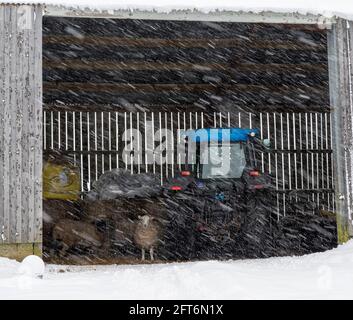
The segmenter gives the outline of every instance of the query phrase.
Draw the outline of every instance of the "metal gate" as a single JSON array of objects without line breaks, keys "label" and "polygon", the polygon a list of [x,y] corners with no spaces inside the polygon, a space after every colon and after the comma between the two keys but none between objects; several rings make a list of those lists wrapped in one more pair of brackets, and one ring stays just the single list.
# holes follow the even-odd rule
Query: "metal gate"
[{"label": "metal gate", "polygon": [[[145,172],[152,172],[160,175],[162,184],[166,177],[173,176],[182,167],[176,146],[180,137],[176,136],[179,128],[183,130],[211,127],[227,127],[260,128],[261,139],[268,138],[271,142],[271,151],[261,154],[261,169],[272,174],[277,192],[278,216],[286,214],[286,204],[289,199],[296,199],[300,196],[312,201],[319,207],[328,211],[334,211],[334,191],[331,132],[331,114],[327,112],[294,113],[272,112],[253,113],[249,112],[164,112],[70,111],[54,109],[46,109],[44,113],[44,139],[43,143],[44,153],[68,156],[81,169],[81,192],[90,191],[93,182],[99,178],[101,174],[114,168],[124,168],[134,174]],[[172,148],[165,159],[165,163],[146,164],[144,160],[147,140],[148,135],[160,134],[164,129],[170,129],[174,134],[173,142],[168,145]],[[137,163],[127,164],[123,158],[123,149],[127,147],[127,142],[122,139],[124,131],[131,128],[139,130],[142,134],[142,139],[137,144],[143,159]],[[147,131],[146,121],[151,121],[154,129]],[[155,153],[156,158],[162,155]]]}]

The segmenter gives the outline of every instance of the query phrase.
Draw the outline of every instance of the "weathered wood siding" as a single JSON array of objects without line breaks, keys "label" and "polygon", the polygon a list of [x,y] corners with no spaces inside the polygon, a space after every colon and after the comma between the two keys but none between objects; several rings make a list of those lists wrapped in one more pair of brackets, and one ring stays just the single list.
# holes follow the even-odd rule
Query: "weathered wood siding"
[{"label": "weathered wood siding", "polygon": [[330,31],[328,37],[328,47],[330,90],[331,105],[333,109],[333,146],[335,158],[335,181],[338,230],[339,242],[346,242],[350,236],[353,236],[352,220],[353,204],[353,105],[353,98],[352,94],[353,86],[353,76],[352,71],[353,53],[352,49],[353,39],[353,23],[340,18]]},{"label": "weathered wood siding", "polygon": [[42,61],[42,7],[35,5],[0,5],[0,243],[26,243],[41,242],[42,222]]}]

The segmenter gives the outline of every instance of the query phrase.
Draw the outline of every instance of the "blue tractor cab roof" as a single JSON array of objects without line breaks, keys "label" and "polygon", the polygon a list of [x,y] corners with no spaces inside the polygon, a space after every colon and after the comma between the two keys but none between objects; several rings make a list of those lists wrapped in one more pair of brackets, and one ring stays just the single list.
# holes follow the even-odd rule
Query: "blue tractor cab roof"
[{"label": "blue tractor cab roof", "polygon": [[188,130],[187,135],[191,141],[196,142],[246,142],[251,138],[260,134],[259,129],[241,128],[204,128],[206,129]]}]

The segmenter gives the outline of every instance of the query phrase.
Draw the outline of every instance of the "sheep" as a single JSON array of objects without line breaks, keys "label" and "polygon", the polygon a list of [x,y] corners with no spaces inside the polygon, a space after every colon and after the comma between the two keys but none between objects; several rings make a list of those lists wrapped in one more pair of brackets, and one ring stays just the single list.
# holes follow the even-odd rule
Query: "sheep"
[{"label": "sheep", "polygon": [[54,226],[53,231],[53,239],[56,241],[60,241],[62,245],[62,249],[60,251],[61,255],[65,255],[68,249],[74,246],[80,245],[86,247],[92,247],[101,248],[104,244],[104,239],[103,235],[99,233],[93,225],[89,223],[81,221],[77,221],[69,219],[63,219]]},{"label": "sheep", "polygon": [[154,260],[154,246],[155,248],[159,239],[160,232],[160,228],[159,224],[155,220],[155,218],[149,215],[144,215],[142,216],[138,216],[139,220],[136,226],[134,236],[134,241],[137,246],[141,248],[142,256],[141,260],[145,260],[145,250],[149,250],[151,262]]}]

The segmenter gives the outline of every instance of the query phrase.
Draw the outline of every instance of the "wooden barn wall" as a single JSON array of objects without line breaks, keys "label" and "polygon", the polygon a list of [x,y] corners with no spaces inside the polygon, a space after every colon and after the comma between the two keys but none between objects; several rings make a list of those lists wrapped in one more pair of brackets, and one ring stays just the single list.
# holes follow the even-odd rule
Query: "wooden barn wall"
[{"label": "wooden barn wall", "polygon": [[239,109],[254,112],[262,110],[271,111],[320,112],[329,108],[327,60],[327,36],[326,31],[310,25],[289,25],[203,22],[68,18],[45,17],[43,27],[44,105],[85,111],[89,108],[98,111],[118,110],[131,111],[233,111]]},{"label": "wooden barn wall", "polygon": [[333,110],[333,134],[332,136],[333,142],[335,177],[336,205],[339,241],[344,242],[353,236],[353,132],[353,30],[353,22],[341,19],[339,18],[328,35],[328,50],[331,106]]},{"label": "wooden barn wall", "polygon": [[42,218],[42,63],[42,6],[37,6],[0,4],[0,244],[12,243],[13,244],[41,242]]}]

